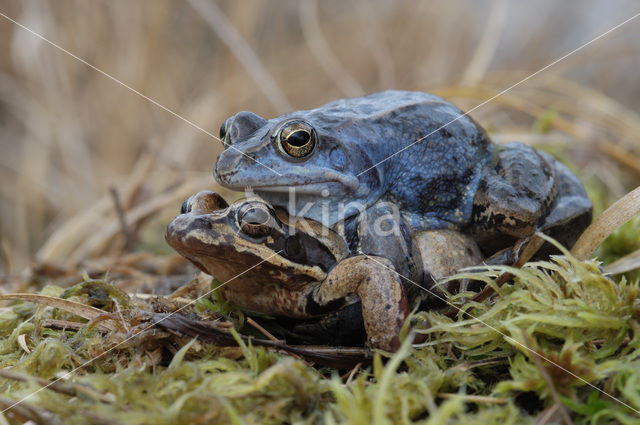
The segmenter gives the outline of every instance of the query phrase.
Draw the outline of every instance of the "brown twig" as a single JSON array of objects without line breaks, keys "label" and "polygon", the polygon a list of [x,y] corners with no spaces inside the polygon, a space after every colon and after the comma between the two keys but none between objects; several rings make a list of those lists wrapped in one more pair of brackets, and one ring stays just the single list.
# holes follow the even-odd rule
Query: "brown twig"
[{"label": "brown twig", "polygon": [[554,404],[554,405],[544,410],[540,416],[538,416],[538,420],[536,421],[536,425],[546,425],[553,416],[559,408],[559,404]]},{"label": "brown twig", "polygon": [[[46,328],[57,330],[63,330],[78,331],[87,326],[87,323],[82,323],[56,319],[44,319],[42,322],[42,326]],[[98,331],[107,332],[109,331],[100,327],[97,327]]]},{"label": "brown twig", "polygon": [[[515,243],[512,249],[514,253],[520,252],[516,260],[511,267],[520,268],[536,254],[545,241],[535,235],[522,239]],[[494,293],[494,287],[486,285],[483,289],[470,299],[471,302],[482,302]],[[508,272],[504,272],[496,278],[495,283],[497,287],[501,287],[514,276]],[[456,308],[448,310],[445,314],[448,317],[455,318],[460,310]]]},{"label": "brown twig", "polygon": [[121,230],[125,240],[125,251],[128,252],[132,250],[134,245],[134,239],[132,234],[129,228],[125,217],[125,213],[122,207],[117,189],[114,187],[110,187],[110,192],[116,212],[117,213],[121,228]]},{"label": "brown twig", "polygon": [[32,405],[23,401],[19,401],[6,398],[0,396],[0,407],[11,412],[23,423],[30,421],[38,425],[62,425],[61,421],[49,411]]},{"label": "brown twig", "polygon": [[361,368],[362,364],[361,361],[354,366],[351,370],[341,377],[343,381],[346,376],[346,380],[345,385],[349,385],[352,381],[355,376],[355,375],[360,368]]},{"label": "brown twig", "polygon": [[[597,340],[592,340],[591,343],[598,347],[599,347],[606,343],[608,341],[605,339],[595,339]],[[625,337],[620,344],[621,347],[627,346],[630,343],[631,339],[630,337]]]},{"label": "brown twig", "polygon": [[247,323],[254,327],[256,329],[260,332],[270,340],[274,342],[282,343],[283,341],[278,339],[256,322],[250,317],[246,318]]},{"label": "brown twig", "polygon": [[[261,346],[272,349],[285,351],[290,354],[298,355],[306,360],[322,365],[339,369],[349,369],[359,362],[366,363],[371,362],[372,354],[369,349],[361,347],[342,347],[299,345],[289,345],[284,343],[245,337],[240,336],[247,344],[250,340],[254,346]],[[204,343],[210,343],[220,346],[237,346],[237,340],[226,329],[218,329],[210,322],[196,320],[177,314],[153,313],[149,319],[155,325],[170,332],[185,336],[196,337]]]},{"label": "brown twig", "polygon": [[[534,235],[527,240],[520,242],[525,244],[518,258],[512,267],[521,268],[525,263],[531,259],[544,243],[543,239]],[[470,300],[476,302],[481,302],[491,295],[494,291],[493,287],[487,286],[477,294]],[[501,287],[505,283],[513,277],[512,273],[504,272],[495,281],[497,287]],[[515,248],[517,252],[520,248]]]}]

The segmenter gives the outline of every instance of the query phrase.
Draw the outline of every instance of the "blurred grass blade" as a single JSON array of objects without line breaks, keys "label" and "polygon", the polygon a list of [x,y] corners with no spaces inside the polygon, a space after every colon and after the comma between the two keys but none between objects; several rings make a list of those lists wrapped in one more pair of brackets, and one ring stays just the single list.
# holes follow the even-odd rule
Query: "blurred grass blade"
[{"label": "blurred grass blade", "polygon": [[249,44],[244,40],[234,26],[222,12],[214,2],[210,2],[199,0],[189,0],[190,4],[227,46],[254,81],[258,89],[264,93],[267,99],[276,109],[280,113],[287,112],[293,109],[289,101],[260,59]]},{"label": "blurred grass blade", "polygon": [[602,268],[607,273],[616,274],[620,274],[624,273],[640,268],[640,249],[639,249],[631,253]]},{"label": "blurred grass blade", "polygon": [[601,214],[585,231],[580,237],[572,249],[571,254],[578,259],[583,260],[591,256],[595,250],[613,231],[632,218],[640,213],[640,187],[638,187],[617,201]]}]

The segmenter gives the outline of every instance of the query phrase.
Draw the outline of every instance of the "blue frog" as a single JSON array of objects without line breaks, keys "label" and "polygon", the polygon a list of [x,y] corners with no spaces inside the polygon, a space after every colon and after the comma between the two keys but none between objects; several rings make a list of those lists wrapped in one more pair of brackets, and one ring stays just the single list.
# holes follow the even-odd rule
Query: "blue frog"
[{"label": "blue frog", "polygon": [[315,109],[294,112],[268,120],[250,112],[241,112],[225,120],[219,132],[226,149],[218,157],[214,175],[219,184],[233,190],[251,190],[273,205],[286,208],[290,215],[307,217],[334,228],[384,203],[396,206],[402,221],[408,223],[412,232],[445,229],[471,234],[485,254],[489,255],[540,229],[570,247],[591,220],[592,206],[580,181],[562,164],[549,155],[521,143],[495,145],[477,123],[450,103],[436,96],[421,92],[386,91],[362,97],[338,100]]}]

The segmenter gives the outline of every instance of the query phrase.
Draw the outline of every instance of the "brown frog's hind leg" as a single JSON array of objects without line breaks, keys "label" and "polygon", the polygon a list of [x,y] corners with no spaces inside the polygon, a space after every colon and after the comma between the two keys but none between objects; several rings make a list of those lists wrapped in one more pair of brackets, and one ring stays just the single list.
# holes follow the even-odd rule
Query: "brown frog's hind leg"
[{"label": "brown frog's hind leg", "polygon": [[[566,166],[545,153],[541,153],[555,167],[557,178],[557,194],[548,214],[540,225],[538,230],[556,240],[564,246],[570,249],[592,220],[592,205],[581,182]],[[545,243],[541,250],[536,254],[536,258],[542,258],[559,251],[549,243]]]},{"label": "brown frog's hind leg", "polygon": [[321,306],[326,305],[333,301],[346,298],[354,294],[358,295],[361,301],[363,321],[367,335],[367,343],[371,347],[393,352],[400,347],[400,331],[410,312],[407,298],[402,283],[391,262],[387,258],[361,255],[348,258],[340,262],[329,274],[327,278],[322,284],[312,295],[312,303],[316,303]]}]

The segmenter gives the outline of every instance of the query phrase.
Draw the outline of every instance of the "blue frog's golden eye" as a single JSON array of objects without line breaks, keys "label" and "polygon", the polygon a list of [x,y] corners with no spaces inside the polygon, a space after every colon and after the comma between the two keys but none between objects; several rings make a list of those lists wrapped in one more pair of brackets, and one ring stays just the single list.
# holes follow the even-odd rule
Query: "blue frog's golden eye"
[{"label": "blue frog's golden eye", "polygon": [[317,137],[314,129],[306,122],[299,120],[293,120],[282,125],[275,135],[275,139],[278,149],[285,155],[295,158],[303,158],[309,156],[313,151],[316,145]]}]

